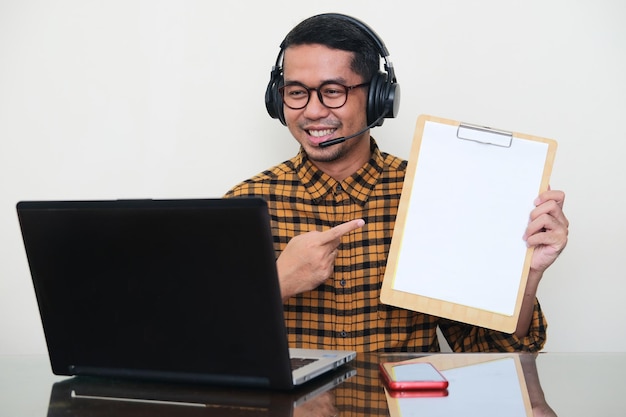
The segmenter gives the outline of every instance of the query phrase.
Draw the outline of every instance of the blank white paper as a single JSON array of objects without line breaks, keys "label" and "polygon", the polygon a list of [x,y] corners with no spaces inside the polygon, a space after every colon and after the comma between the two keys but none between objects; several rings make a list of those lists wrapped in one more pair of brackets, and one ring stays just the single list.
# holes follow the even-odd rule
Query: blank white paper
[{"label": "blank white paper", "polygon": [[397,262],[394,289],[511,316],[514,311],[527,248],[523,236],[539,190],[548,150],[546,143],[522,139],[514,137],[510,147],[495,146],[457,138],[457,126],[426,121],[424,128],[404,231]]}]

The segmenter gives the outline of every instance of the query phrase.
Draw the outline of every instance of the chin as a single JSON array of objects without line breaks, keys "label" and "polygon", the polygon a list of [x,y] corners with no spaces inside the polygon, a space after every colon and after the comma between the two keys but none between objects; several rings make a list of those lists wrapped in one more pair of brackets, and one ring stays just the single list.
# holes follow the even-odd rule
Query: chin
[{"label": "chin", "polygon": [[321,148],[318,146],[313,146],[303,147],[308,156],[311,161],[318,162],[322,162],[326,163],[335,161],[342,158],[345,153],[343,146],[343,144],[336,144],[338,145],[333,145],[327,148]]}]

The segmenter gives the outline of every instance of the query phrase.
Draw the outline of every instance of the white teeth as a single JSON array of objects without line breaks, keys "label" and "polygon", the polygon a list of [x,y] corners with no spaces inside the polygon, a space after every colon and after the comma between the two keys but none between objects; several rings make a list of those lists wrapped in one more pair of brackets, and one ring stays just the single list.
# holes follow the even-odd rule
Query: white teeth
[{"label": "white teeth", "polygon": [[323,130],[309,130],[309,134],[314,137],[320,137],[332,134],[334,130],[335,129],[327,129]]}]

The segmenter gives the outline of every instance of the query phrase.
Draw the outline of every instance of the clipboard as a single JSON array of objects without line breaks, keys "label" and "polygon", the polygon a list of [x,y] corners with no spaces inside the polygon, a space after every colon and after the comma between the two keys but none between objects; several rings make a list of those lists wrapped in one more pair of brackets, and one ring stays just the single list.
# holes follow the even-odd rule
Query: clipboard
[{"label": "clipboard", "polygon": [[380,296],[382,303],[508,333],[515,331],[525,290],[533,249],[526,246],[523,237],[534,201],[540,192],[547,190],[558,143],[551,139],[494,129],[421,114],[418,118]]}]

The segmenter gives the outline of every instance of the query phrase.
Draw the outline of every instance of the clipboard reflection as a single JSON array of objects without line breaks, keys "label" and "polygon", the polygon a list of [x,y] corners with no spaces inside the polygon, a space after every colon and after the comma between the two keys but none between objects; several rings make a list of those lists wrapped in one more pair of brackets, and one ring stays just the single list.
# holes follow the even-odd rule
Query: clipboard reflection
[{"label": "clipboard reflection", "polygon": [[432,362],[449,381],[448,391],[443,395],[413,395],[385,390],[387,400],[391,417],[424,416],[474,415],[483,417],[500,416],[505,415],[510,417],[557,416],[546,403],[538,379],[535,364],[535,356],[531,354],[506,354],[470,353],[468,354],[443,354],[411,359],[406,362]]},{"label": "clipboard reflection", "polygon": [[349,368],[334,372],[293,391],[280,391],[182,384],[164,384],[136,381],[128,381],[83,377],[74,377],[56,383],[52,386],[47,417],[74,416],[86,417],[107,416],[125,417],[136,416],[178,416],[182,417],[205,416],[241,417],[252,416],[277,416],[294,417],[302,415],[311,416],[310,410],[317,410],[327,412],[332,415],[337,413],[332,390],[356,374],[356,370]]}]

